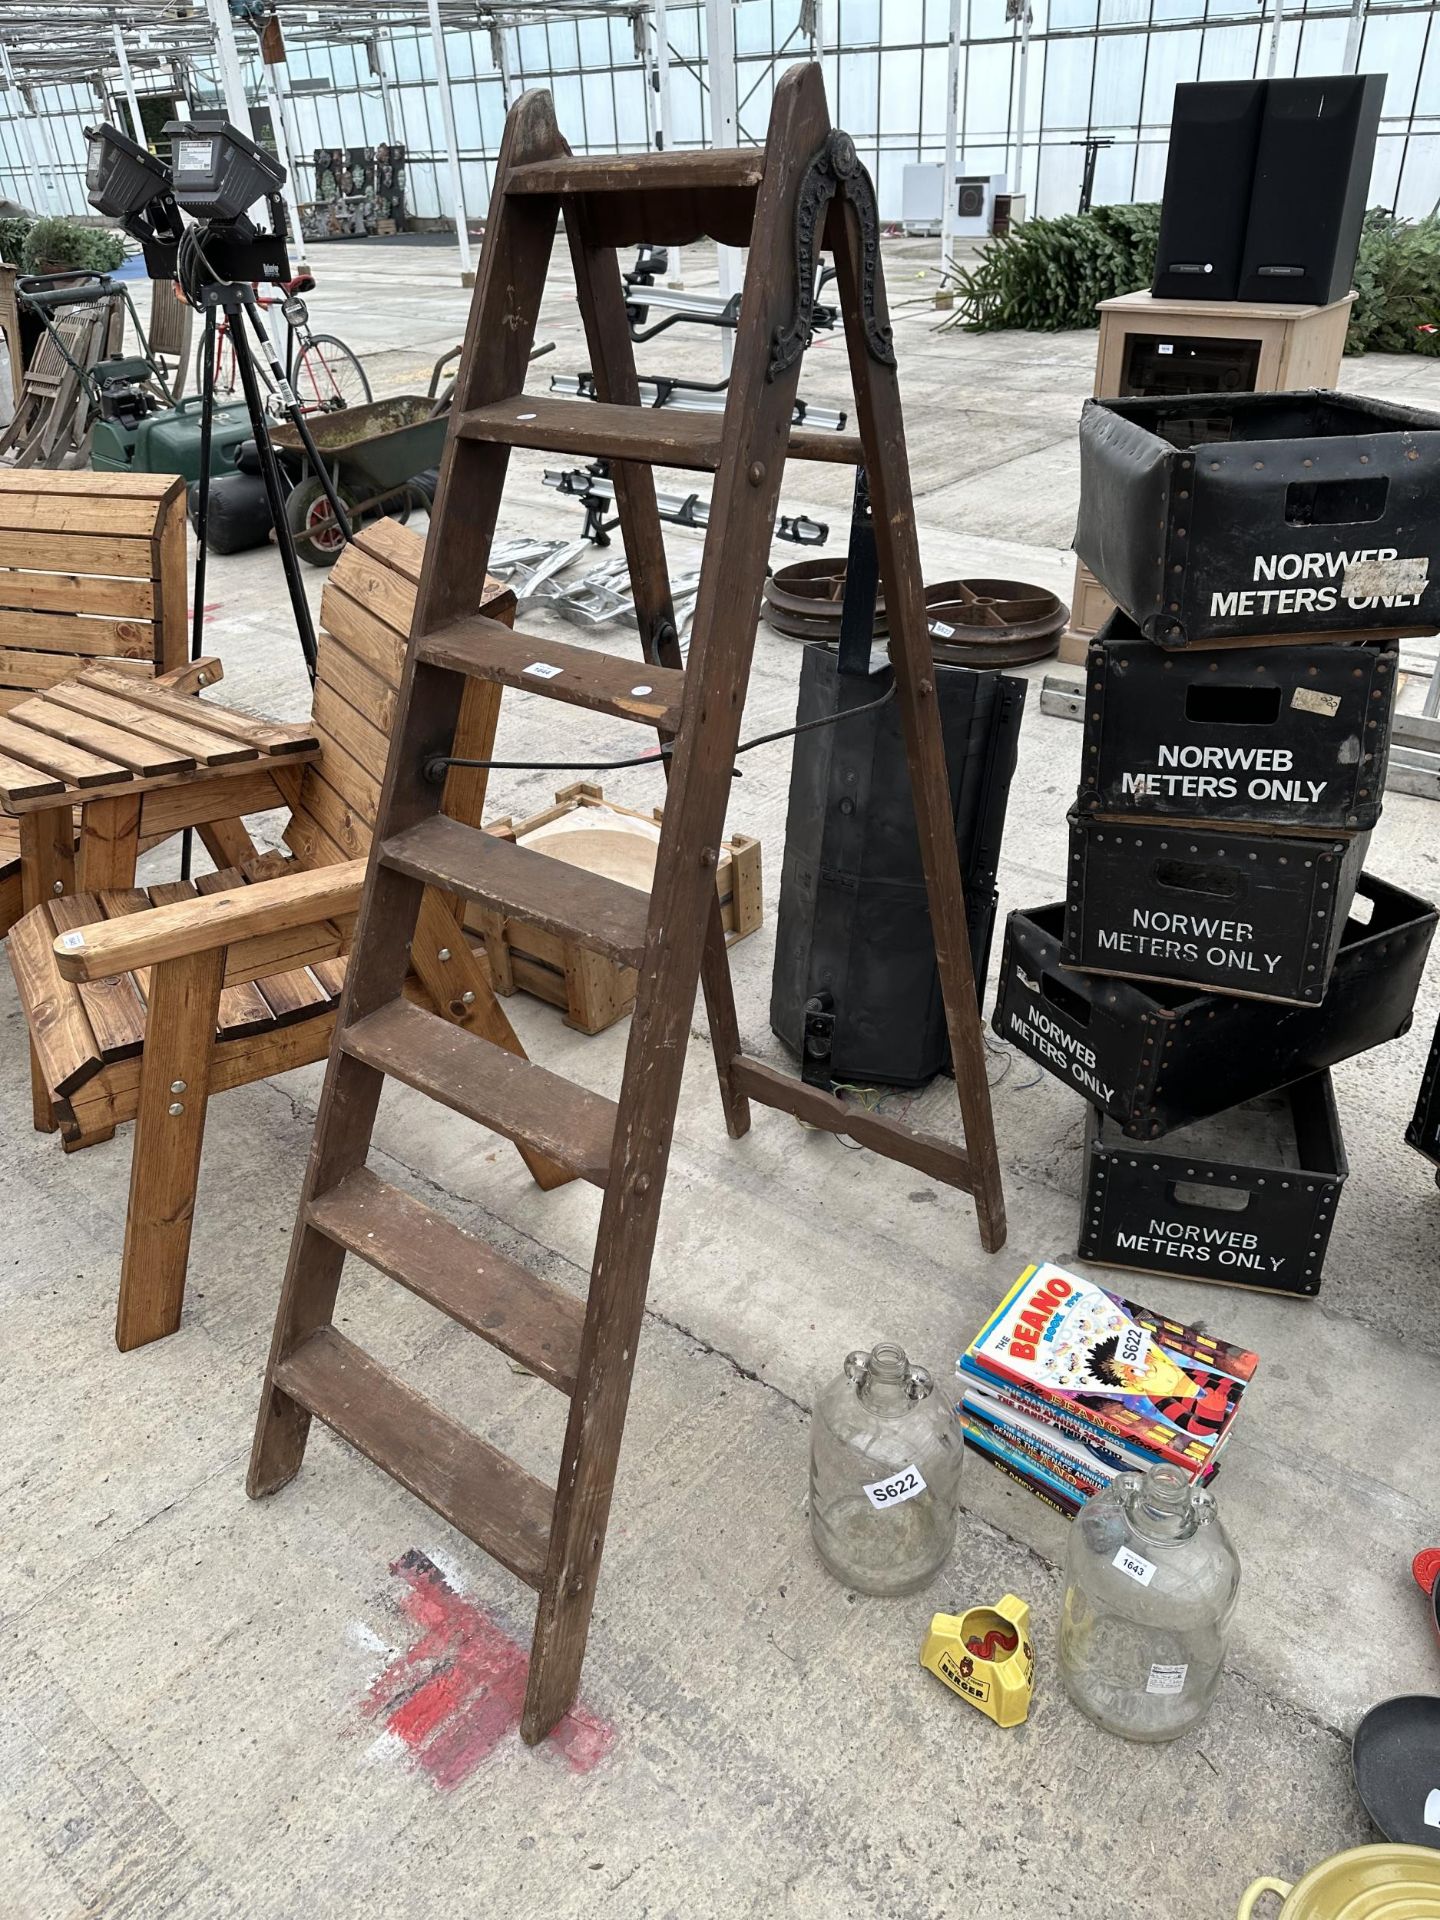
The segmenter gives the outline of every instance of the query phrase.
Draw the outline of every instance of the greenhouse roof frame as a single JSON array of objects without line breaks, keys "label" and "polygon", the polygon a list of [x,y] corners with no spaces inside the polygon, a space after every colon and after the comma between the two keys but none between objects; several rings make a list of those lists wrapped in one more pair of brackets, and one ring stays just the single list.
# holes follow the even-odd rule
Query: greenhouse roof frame
[{"label": "greenhouse roof frame", "polygon": [[[117,25],[123,34],[130,63],[137,74],[168,70],[174,63],[214,57],[215,41],[204,0],[56,0],[38,12],[33,0],[0,0],[0,34],[17,82],[22,86],[83,82],[113,60]],[[428,0],[373,0],[366,6],[351,0],[308,0],[262,10],[277,13],[286,41],[296,46],[314,43],[363,43],[392,30],[429,32]],[[518,26],[548,20],[603,16],[633,19],[651,14],[651,0],[512,0],[506,5],[483,5],[474,0],[439,0],[440,21],[447,30]],[[264,17],[257,6],[253,25]],[[237,31],[247,24],[237,16]]]}]

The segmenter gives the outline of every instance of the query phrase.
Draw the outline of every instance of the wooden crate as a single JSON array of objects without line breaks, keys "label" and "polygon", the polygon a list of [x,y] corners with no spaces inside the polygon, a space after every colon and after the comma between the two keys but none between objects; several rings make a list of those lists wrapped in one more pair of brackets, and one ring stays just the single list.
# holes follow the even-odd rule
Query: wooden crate
[{"label": "wooden crate", "polygon": [[[466,931],[481,938],[495,990],[505,996],[521,989],[565,1010],[566,1024],[589,1035],[603,1031],[633,1008],[637,972],[518,918],[486,910],[473,903],[466,909]],[[599,784],[578,782],[557,792],[554,805],[525,821],[500,818],[487,824],[487,831],[525,845],[570,839],[570,830],[555,831],[555,824],[593,808],[597,817],[631,824],[618,828],[617,839],[649,847],[651,868],[663,809],[642,812],[607,801]],[[727,939],[732,944],[759,926],[763,917],[760,841],[738,833],[724,840],[715,878]],[[607,862],[598,861],[593,846],[577,850],[576,863],[620,877]]]}]

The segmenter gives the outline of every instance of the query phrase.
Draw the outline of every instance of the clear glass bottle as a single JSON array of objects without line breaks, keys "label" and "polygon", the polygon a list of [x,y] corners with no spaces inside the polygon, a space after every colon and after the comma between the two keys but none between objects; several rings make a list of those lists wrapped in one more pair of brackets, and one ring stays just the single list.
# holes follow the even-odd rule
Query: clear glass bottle
[{"label": "clear glass bottle", "polygon": [[1121,1472],[1106,1490],[1090,1499],[1073,1522],[1066,1566],[1067,1586],[1060,1632],[1059,1665],[1064,1685],[1075,1705],[1106,1730],[1134,1741],[1155,1742],[1178,1738],[1205,1717],[1218,1687],[1240,1579],[1239,1558],[1218,1516],[1213,1494],[1195,1486],[1179,1467],[1162,1462],[1144,1472]]},{"label": "clear glass bottle", "polygon": [[963,1450],[961,1431],[946,1400],[925,1370],[911,1365],[902,1346],[881,1343],[868,1354],[859,1349],[847,1356],[843,1372],[818,1396],[812,1426],[810,1507],[813,1540],[824,1564],[844,1584],[863,1593],[884,1596],[906,1595],[929,1585],[945,1563],[953,1546]]}]

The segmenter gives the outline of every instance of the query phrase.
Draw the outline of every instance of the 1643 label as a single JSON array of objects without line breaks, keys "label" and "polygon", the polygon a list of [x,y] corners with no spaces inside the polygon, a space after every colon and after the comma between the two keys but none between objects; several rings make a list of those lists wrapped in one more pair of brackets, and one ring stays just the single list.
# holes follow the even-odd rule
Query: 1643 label
[{"label": "1643 label", "polygon": [[927,1490],[925,1482],[917,1466],[912,1464],[887,1478],[864,1486],[863,1490],[873,1508],[881,1511],[888,1510],[913,1498]]},{"label": "1643 label", "polygon": [[1157,1571],[1155,1565],[1131,1549],[1122,1546],[1113,1557],[1112,1564],[1121,1572],[1142,1586],[1148,1587]]}]

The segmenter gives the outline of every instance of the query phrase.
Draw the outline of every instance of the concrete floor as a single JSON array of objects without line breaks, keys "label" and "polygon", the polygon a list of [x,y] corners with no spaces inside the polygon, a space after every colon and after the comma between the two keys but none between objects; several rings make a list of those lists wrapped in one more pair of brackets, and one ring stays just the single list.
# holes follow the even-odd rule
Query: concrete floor
[{"label": "concrete floor", "polygon": [[[128,1137],[70,1159],[30,1128],[22,1028],[8,972],[0,973],[5,1302],[0,1364],[7,1455],[0,1473],[0,1912],[9,1920],[247,1920],[449,1913],[563,1916],[983,1915],[988,1920],[1100,1920],[1131,1913],[1224,1920],[1254,1874],[1285,1874],[1370,1835],[1349,1780],[1349,1730],[1378,1698],[1436,1687],[1436,1652],[1408,1560],[1439,1537],[1435,1297],[1440,1202],[1429,1167],[1401,1143],[1440,998],[1435,968],[1410,1036],[1336,1072],[1351,1167],[1320,1299],[1314,1305],[1155,1278],[1127,1282],[1147,1303],[1256,1348],[1263,1357],[1218,1493],[1245,1567],[1229,1670],[1204,1728],[1168,1749],[1132,1748],[1093,1731],[1060,1695],[1054,1653],[1066,1525],[972,1456],[953,1562],[929,1594],[889,1604],[848,1595],[819,1568],[806,1533],[808,1407],[851,1346],[896,1338],[941,1377],[1026,1259],[1074,1257],[1083,1108],[1074,1094],[994,1042],[991,1066],[1012,1233],[1003,1253],[982,1255],[966,1198],[763,1110],[743,1142],[727,1140],[696,1021],[578,1724],[533,1754],[518,1743],[512,1705],[532,1597],[394,1484],[318,1429],[297,1482],[261,1506],[246,1502],[243,1469],[320,1075],[308,1070],[218,1100],[209,1127],[185,1322],[175,1338],[123,1357],[110,1337],[129,1168]],[[887,248],[927,576],[1005,571],[1068,590],[1078,405],[1088,389],[1095,336],[936,336],[922,247]],[[599,1196],[579,1185],[542,1196],[495,1138],[399,1089],[385,1097],[374,1165],[562,1284],[583,1290]],[[551,1391],[354,1262],[342,1292],[341,1326],[537,1473],[553,1474],[564,1415]],[[410,389],[459,333],[466,304],[448,248],[344,244],[316,250],[315,316],[365,351],[380,389]],[[1029,1723],[1003,1734],[922,1674],[915,1656],[932,1608],[990,1600],[1009,1589],[1032,1603],[1041,1664]],[[222,697],[298,717],[308,698],[273,553],[212,561],[210,640],[228,668]],[[1004,909],[1058,898],[1080,730],[1037,710],[1026,716],[1001,878]],[[746,757],[729,824],[764,840],[768,924],[732,955],[747,1047],[778,1059],[766,1012],[788,769],[784,746]],[[1432,898],[1440,894],[1440,817],[1429,802],[1394,796],[1374,840],[1371,866]],[[586,1040],[522,997],[508,1007],[534,1055],[606,1092],[617,1085],[626,1028]],[[506,696],[501,749],[609,758],[616,730],[525,696]],[[414,1686],[438,1667],[491,1680],[445,1749],[415,1757]],[[782,726],[793,716],[797,650],[761,626],[745,731]],[[517,455],[503,529],[571,533],[580,516],[541,486],[542,456]],[[1440,403],[1440,363],[1375,359],[1346,365],[1345,386]],[[827,516],[842,545],[848,492],[841,470],[795,468],[784,507]],[[536,377],[585,365],[569,283],[557,267],[541,328],[558,348]],[[843,354],[821,339],[801,383],[814,401],[845,404]],[[714,369],[712,338],[682,350],[678,331],[644,351],[650,370]],[[955,1134],[953,1092],[944,1084],[885,1102]],[[532,811],[565,776],[497,777],[497,810]],[[651,772],[605,775],[607,793],[647,805],[659,795]],[[696,564],[699,538],[673,534],[676,566]]]}]

